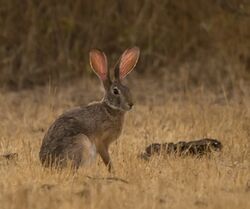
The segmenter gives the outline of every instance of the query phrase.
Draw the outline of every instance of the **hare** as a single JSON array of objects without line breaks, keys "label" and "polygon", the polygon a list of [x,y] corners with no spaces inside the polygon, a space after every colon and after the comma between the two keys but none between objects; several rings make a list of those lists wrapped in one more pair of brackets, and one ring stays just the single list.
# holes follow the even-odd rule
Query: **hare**
[{"label": "hare", "polygon": [[120,136],[122,129],[124,120],[124,116],[127,111],[131,110],[133,103],[132,97],[129,88],[122,84],[122,80],[133,70],[139,58],[140,51],[138,47],[134,47],[124,51],[114,69],[112,74],[108,68],[108,63],[105,53],[95,49],[91,50],[89,54],[90,60],[90,65],[101,81],[105,91],[103,99],[101,101],[92,103],[87,106],[83,107],[80,106],[66,112],[57,118],[48,130],[43,139],[39,154],[40,160],[45,167],[51,166],[64,167],[69,160],[74,168],[78,168],[83,165],[91,163],[95,158],[95,157],[98,152],[110,172],[112,169],[112,164],[108,149],[110,144]]}]

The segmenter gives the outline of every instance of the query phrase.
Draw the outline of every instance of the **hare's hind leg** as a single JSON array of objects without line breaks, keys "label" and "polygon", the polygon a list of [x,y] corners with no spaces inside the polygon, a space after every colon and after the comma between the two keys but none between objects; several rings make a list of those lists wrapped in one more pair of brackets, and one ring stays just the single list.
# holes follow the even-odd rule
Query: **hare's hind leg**
[{"label": "hare's hind leg", "polygon": [[91,142],[87,136],[83,134],[80,134],[74,137],[74,139],[70,145],[70,146],[67,147],[66,152],[68,159],[72,161],[72,166],[75,168],[79,168],[80,166],[89,165],[95,160],[96,154],[96,148],[94,144],[92,143]]}]

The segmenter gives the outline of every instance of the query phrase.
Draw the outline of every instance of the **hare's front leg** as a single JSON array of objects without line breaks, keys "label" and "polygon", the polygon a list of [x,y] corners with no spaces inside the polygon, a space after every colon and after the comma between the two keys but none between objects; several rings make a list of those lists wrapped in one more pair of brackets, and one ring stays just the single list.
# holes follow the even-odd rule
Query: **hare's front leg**
[{"label": "hare's front leg", "polygon": [[113,171],[113,168],[110,156],[108,150],[108,146],[106,146],[103,144],[102,144],[98,146],[98,152],[100,155],[104,163],[108,168],[109,173],[110,172]]}]

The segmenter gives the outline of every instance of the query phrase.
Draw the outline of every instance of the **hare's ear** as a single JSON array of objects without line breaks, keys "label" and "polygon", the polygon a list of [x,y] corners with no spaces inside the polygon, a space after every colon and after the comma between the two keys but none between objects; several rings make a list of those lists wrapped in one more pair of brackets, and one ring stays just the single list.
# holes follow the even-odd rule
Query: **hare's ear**
[{"label": "hare's ear", "polygon": [[90,64],[93,70],[98,76],[102,81],[104,81],[108,80],[108,64],[107,59],[105,53],[100,51],[96,49],[92,49],[89,54]]},{"label": "hare's ear", "polygon": [[[134,68],[137,63],[137,62],[139,58],[140,53],[140,49],[137,47],[132,47],[134,48],[127,49],[122,55],[120,59],[119,68],[119,79],[124,79]],[[115,72],[116,76],[117,76],[118,72]]]}]

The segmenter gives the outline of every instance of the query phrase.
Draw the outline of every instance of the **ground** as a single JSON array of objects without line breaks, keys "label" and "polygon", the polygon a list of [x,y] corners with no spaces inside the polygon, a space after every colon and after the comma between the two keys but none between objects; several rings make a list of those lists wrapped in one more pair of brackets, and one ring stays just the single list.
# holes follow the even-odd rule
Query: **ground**
[{"label": "ground", "polygon": [[[243,82],[240,87],[240,91],[229,93],[221,86],[221,91],[212,91],[203,86],[189,88],[188,84],[181,88],[173,88],[173,86],[183,86],[180,83],[172,86],[153,78],[141,79],[137,78],[128,82],[133,92],[136,104],[132,111],[127,113],[123,133],[117,142],[113,143],[110,150],[116,174],[110,175],[98,156],[95,166],[78,169],[78,173],[72,173],[69,168],[62,171],[48,170],[41,166],[38,156],[41,141],[46,130],[56,117],[68,108],[81,104],[86,104],[101,97],[101,93],[97,79],[89,80],[82,79],[59,87],[53,86],[38,87],[32,90],[22,90],[17,92],[1,91],[0,96],[0,124],[0,154],[11,152],[18,152],[18,158],[13,160],[0,159],[0,199],[1,209],[22,209],[30,208],[35,209],[58,208],[62,209],[71,208],[188,208],[250,208],[250,148],[249,144],[250,136],[250,103],[249,86]],[[172,156],[167,157],[159,156],[154,157],[149,161],[144,161],[137,157],[146,146],[153,142],[172,142],[197,139],[207,137],[215,138],[221,141],[223,145],[223,151],[214,155],[200,159],[189,157],[184,158]]]}]

